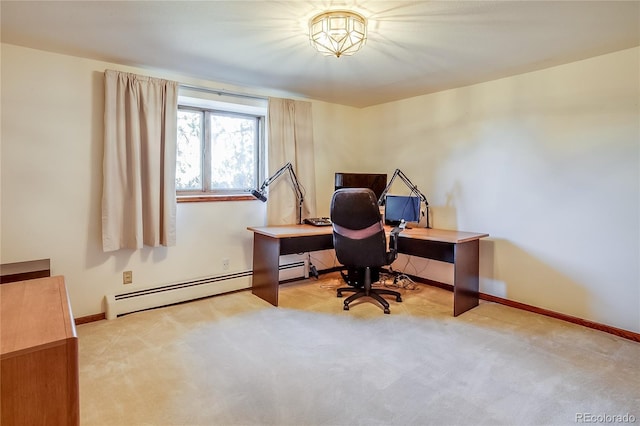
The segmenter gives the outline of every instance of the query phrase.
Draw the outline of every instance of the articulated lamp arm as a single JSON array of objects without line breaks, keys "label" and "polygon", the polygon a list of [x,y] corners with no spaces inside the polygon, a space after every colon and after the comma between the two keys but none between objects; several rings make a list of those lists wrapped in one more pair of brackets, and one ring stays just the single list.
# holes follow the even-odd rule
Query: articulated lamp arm
[{"label": "articulated lamp arm", "polygon": [[424,202],[427,210],[426,213],[426,227],[430,229],[429,218],[429,211],[428,213],[429,204],[425,195],[421,192],[419,190],[416,185],[412,183],[408,177],[399,169],[396,169],[392,177],[382,193],[378,201],[378,205],[381,206],[385,205],[386,201],[386,196],[392,185],[396,177],[399,177],[411,191],[412,194],[417,194],[421,201]]},{"label": "articulated lamp arm", "polygon": [[298,202],[298,224],[302,224],[302,207],[304,200],[304,195],[296,175],[290,162],[288,162],[263,182],[259,190],[252,189],[251,194],[255,197],[263,202],[268,201],[265,192],[266,188],[270,185],[284,173],[288,171],[295,191]]}]

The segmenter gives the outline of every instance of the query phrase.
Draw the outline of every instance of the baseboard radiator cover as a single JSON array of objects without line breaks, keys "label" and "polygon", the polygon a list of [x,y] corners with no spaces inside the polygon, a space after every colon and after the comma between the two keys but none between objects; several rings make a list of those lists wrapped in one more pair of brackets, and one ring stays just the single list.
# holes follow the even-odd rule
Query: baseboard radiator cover
[{"label": "baseboard radiator cover", "polygon": [[[198,299],[234,291],[246,289],[251,287],[252,271],[244,271],[234,273],[203,278],[170,284],[157,287],[140,289],[126,293],[105,295],[105,315],[108,320],[114,319],[121,315]],[[304,278],[308,278],[308,260],[280,265],[279,281]]]},{"label": "baseboard radiator cover", "polygon": [[309,262],[308,258],[303,260],[290,262],[285,264],[279,264],[279,280],[280,282],[289,280],[293,280],[303,278],[309,278]]}]

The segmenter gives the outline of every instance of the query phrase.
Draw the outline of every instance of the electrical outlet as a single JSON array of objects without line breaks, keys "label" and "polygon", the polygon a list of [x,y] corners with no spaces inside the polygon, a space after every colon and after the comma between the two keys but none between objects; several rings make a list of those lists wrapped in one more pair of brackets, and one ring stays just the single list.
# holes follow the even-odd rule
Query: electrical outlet
[{"label": "electrical outlet", "polygon": [[132,284],[133,279],[132,276],[132,271],[124,271],[123,274],[123,284]]},{"label": "electrical outlet", "polygon": [[222,261],[223,268],[224,270],[228,270],[230,266],[230,259],[228,258],[223,258]]}]

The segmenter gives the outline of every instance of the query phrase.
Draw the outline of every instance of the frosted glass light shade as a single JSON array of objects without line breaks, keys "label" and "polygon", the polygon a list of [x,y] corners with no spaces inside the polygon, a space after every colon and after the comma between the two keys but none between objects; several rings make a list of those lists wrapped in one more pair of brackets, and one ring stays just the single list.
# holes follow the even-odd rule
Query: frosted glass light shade
[{"label": "frosted glass light shade", "polygon": [[326,56],[336,56],[336,57],[353,55],[365,44],[367,36],[367,23],[366,18],[357,13],[348,11],[329,11],[317,15],[310,20],[309,25],[309,35],[312,46]]}]

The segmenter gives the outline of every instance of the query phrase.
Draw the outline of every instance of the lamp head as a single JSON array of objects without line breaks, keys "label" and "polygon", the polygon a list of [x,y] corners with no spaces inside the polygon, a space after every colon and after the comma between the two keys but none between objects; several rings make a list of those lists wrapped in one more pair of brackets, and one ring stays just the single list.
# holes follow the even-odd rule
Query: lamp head
[{"label": "lamp head", "polygon": [[255,189],[252,189],[251,192],[252,195],[256,198],[263,202],[266,202],[267,200],[267,199],[266,195],[262,192]]}]

